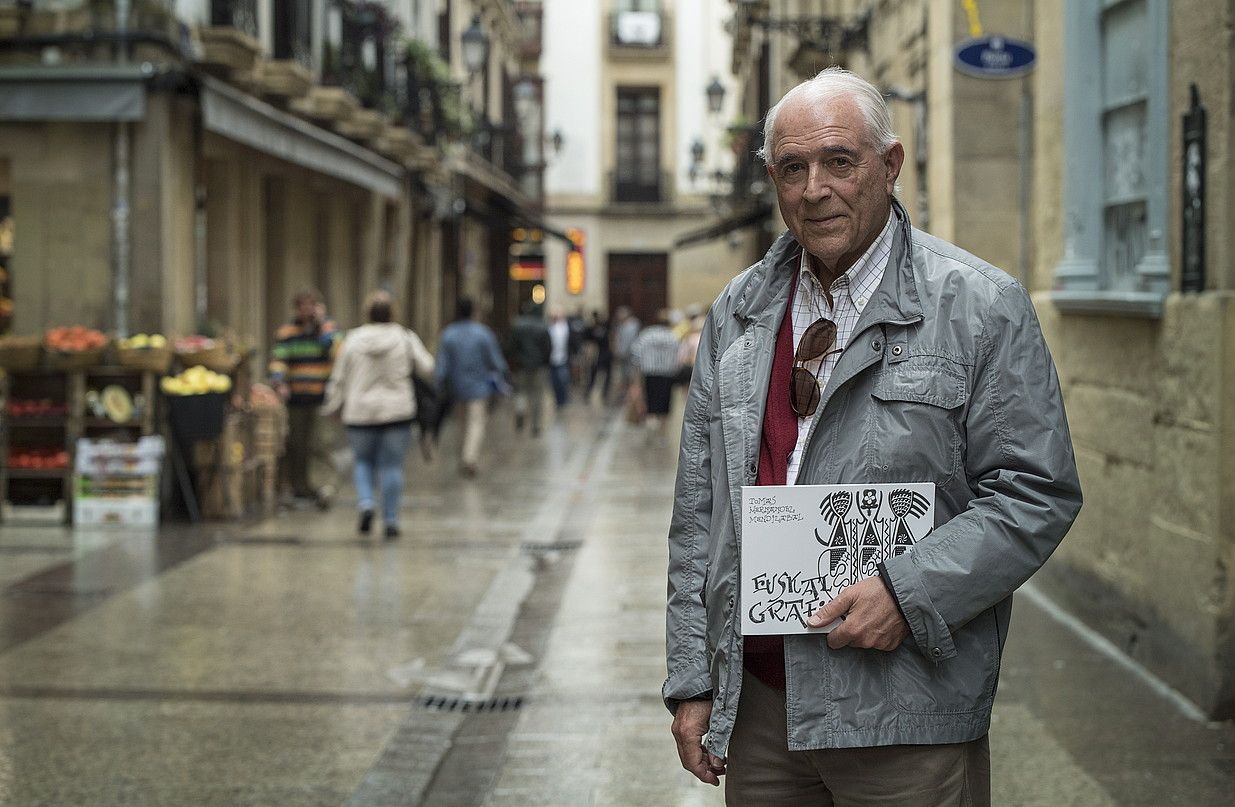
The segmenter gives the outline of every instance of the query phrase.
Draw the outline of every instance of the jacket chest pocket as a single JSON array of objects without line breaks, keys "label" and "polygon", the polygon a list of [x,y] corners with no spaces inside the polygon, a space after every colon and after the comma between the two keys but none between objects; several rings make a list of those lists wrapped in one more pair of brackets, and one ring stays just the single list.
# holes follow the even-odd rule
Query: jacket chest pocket
[{"label": "jacket chest pocket", "polygon": [[961,467],[964,443],[964,413],[968,395],[965,377],[957,370],[938,364],[923,365],[911,361],[885,366],[876,380],[868,424],[867,463],[872,480],[945,482],[957,474]]}]

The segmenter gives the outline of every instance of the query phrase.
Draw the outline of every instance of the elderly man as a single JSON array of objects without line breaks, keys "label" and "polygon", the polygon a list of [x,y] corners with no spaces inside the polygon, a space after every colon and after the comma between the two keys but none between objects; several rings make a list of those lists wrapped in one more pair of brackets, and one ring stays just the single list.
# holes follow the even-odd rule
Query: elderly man
[{"label": "elderly man", "polygon": [[[1039,568],[1068,530],[1082,502],[1057,376],[1026,290],[1008,275],[952,245],[914,229],[893,193],[904,157],[879,91],[852,73],[833,68],[792,89],[766,114],[764,157],[788,228],[762,260],[731,281],[709,312],[688,394],[669,543],[668,676],[663,691],[683,767],[714,786],[725,773],[729,805],[970,805],[990,802],[987,732],[1014,591]],[[907,553],[884,560],[877,574],[852,585],[809,619],[815,629],[844,618],[831,633],[742,638],[739,595],[740,488],[758,484],[936,483],[935,529]]]}]

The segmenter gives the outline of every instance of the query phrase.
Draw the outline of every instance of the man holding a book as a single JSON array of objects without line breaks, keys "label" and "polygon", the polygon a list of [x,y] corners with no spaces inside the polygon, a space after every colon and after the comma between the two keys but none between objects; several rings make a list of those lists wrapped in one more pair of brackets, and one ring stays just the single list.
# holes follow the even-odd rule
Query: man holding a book
[{"label": "man holding a book", "polygon": [[[894,192],[904,156],[877,88],[847,71],[831,68],[788,92],[765,118],[763,155],[788,227],[762,260],[735,278],[712,306],[703,332],[685,410],[674,511],[669,536],[668,671],[663,691],[683,766],[702,781],[716,785],[724,773],[728,804],[978,805],[991,803],[987,731],[1014,591],[1044,563],[1080,511],[1081,496],[1059,383],[1027,292],[1010,276],[948,243],[913,229]],[[780,635],[755,635],[743,596],[743,569],[772,551],[771,522],[783,531],[799,528],[812,560],[802,571],[817,592],[843,580],[844,586],[810,605],[814,615]],[[742,488],[819,486],[795,497],[760,496],[761,516],[745,513]],[[915,534],[906,526],[918,515],[930,522]]]}]

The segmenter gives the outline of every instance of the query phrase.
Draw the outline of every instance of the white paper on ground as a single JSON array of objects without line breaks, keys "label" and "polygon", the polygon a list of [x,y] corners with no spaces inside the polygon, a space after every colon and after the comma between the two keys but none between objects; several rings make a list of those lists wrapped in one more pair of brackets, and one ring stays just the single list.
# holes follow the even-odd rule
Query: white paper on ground
[{"label": "white paper on ground", "polygon": [[839,624],[839,620],[823,628],[808,628],[805,619],[851,584],[876,574],[878,563],[908,551],[934,528],[935,487],[933,483],[871,484],[845,485],[747,486],[742,488],[741,602],[743,635],[767,635],[824,633]]}]

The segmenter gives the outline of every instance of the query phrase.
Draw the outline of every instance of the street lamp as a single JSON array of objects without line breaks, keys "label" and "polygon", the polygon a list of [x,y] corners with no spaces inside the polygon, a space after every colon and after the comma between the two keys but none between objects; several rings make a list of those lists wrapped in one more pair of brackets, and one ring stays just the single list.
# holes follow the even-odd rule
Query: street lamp
[{"label": "street lamp", "polygon": [[701,139],[697,138],[693,141],[690,149],[691,159],[691,163],[688,171],[688,175],[692,183],[696,181],[701,171],[705,152],[705,146]]},{"label": "street lamp", "polygon": [[476,14],[473,18],[471,25],[461,35],[463,61],[468,72],[474,74],[481,70],[487,61],[489,46],[489,39],[481,27],[480,15]]},{"label": "street lamp", "polygon": [[718,114],[721,110],[726,92],[725,88],[720,82],[718,77],[714,76],[711,82],[707,87],[705,91],[709,112],[713,114]]}]

